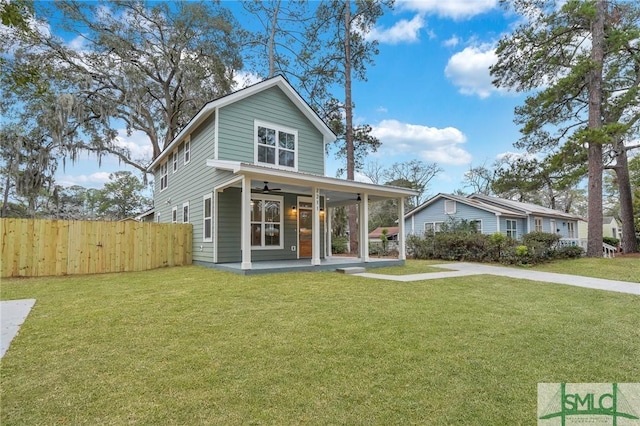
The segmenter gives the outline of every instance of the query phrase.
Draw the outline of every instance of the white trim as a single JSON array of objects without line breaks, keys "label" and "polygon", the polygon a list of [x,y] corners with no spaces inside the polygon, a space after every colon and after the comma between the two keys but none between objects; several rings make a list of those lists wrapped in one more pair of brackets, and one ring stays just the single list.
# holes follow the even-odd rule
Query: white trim
[{"label": "white trim", "polygon": [[[254,120],[254,163],[266,167],[271,167],[291,171],[298,171],[298,130],[284,126],[260,120]],[[270,163],[260,162],[258,159],[258,149],[259,145],[258,138],[258,130],[260,127],[275,131],[275,143],[273,147],[275,149],[274,160],[274,164]],[[293,167],[281,165],[278,163],[279,159],[279,152],[281,148],[279,146],[279,133],[281,132],[287,134],[292,134],[294,137],[294,165]],[[288,149],[283,149],[286,151],[292,151]]]},{"label": "white trim", "polygon": [[[190,210],[189,201],[182,203],[182,223],[190,223]],[[186,221],[184,220],[185,212],[185,206],[187,210],[186,211],[187,220]]]},{"label": "white trim", "polygon": [[[301,209],[301,203],[312,203],[312,208],[305,207],[305,209],[309,209],[313,210],[313,197],[303,196],[298,196],[296,202],[296,210],[295,214],[296,218],[296,225],[297,235],[296,242],[297,246],[296,255],[297,259],[300,259],[300,217],[299,213]],[[311,257],[313,259],[313,251]]]},{"label": "white trim", "polygon": [[214,159],[218,160],[219,156],[219,107],[216,107],[214,110]]},{"label": "white trim", "polygon": [[173,206],[172,210],[172,214],[171,219],[172,217],[172,223],[177,223],[177,217],[178,219],[177,212],[177,206]]},{"label": "white trim", "polygon": [[[202,208],[202,238],[203,242],[213,242],[213,229],[214,219],[213,221],[214,216],[213,194],[209,193],[204,195],[203,194],[202,203],[203,201]],[[205,208],[205,204],[207,199],[211,199],[211,205],[210,212],[211,216],[209,218],[211,221],[210,231],[211,235],[207,238],[205,234],[206,227],[205,223],[207,219],[207,216],[205,216],[206,209]]]},{"label": "white trim", "polygon": [[[160,193],[168,188],[168,160],[161,164],[160,169]],[[163,185],[163,181],[164,179],[164,183]]]},{"label": "white trim", "polygon": [[179,150],[177,149],[173,152],[172,157],[172,173],[177,173],[178,169],[178,158]]},{"label": "white trim", "polygon": [[398,198],[398,217],[400,218],[398,221],[398,260],[406,260],[406,244],[405,240],[406,238],[405,231],[404,210],[404,197]]},{"label": "white trim", "polygon": [[[544,232],[544,220],[542,217],[538,216],[534,216],[534,230],[537,232]],[[538,220],[540,223],[540,228],[538,231],[537,222]]]},{"label": "white trim", "polygon": [[159,213],[158,212],[155,218],[155,222],[157,223],[160,223],[161,219],[161,214]]},{"label": "white trim", "polygon": [[252,256],[251,243],[251,216],[250,218],[251,211],[250,207],[251,197],[251,178],[248,176],[243,176],[242,181],[241,206],[241,257],[242,255],[241,269],[246,270],[251,269]]},{"label": "white trim", "polygon": [[317,186],[319,189],[346,192],[361,193],[368,192],[369,195],[397,198],[399,196],[416,196],[418,192],[410,189],[341,179],[268,167],[234,161],[218,160],[206,159],[207,166],[230,171],[234,173],[245,175],[251,174],[251,178],[255,180],[264,180],[268,181],[278,179],[294,184],[302,186]]},{"label": "white trim", "polygon": [[[262,216],[260,221],[254,221],[249,217],[250,222],[249,223],[251,229],[254,223],[261,223],[261,245],[251,245],[251,250],[280,250],[284,249],[284,217],[286,213],[286,208],[284,204],[284,197],[275,195],[252,193],[250,200],[252,201],[256,200],[265,201],[276,201],[280,203],[280,210],[279,215],[280,219],[279,223],[273,222],[268,223],[279,224],[279,245],[265,245],[266,228],[265,213],[264,208],[262,211]],[[253,208],[249,208],[249,213],[251,214]]]},{"label": "white trim", "polygon": [[311,265],[321,265],[320,254],[320,193],[318,188],[314,187],[312,189],[312,254]]},{"label": "white trim", "polygon": [[[517,239],[517,220],[515,219],[505,219],[505,224],[506,228],[505,233],[508,236],[512,238]],[[512,221],[514,226],[511,230],[509,227],[509,222],[510,222]],[[514,234],[513,236],[509,236],[509,232],[513,232]]]},{"label": "white trim", "polygon": [[191,140],[190,136],[188,136],[185,141],[184,144],[184,151],[183,153],[184,165],[186,165],[190,162],[191,158],[191,152],[190,148]]},{"label": "white trim", "polygon": [[148,166],[147,171],[152,172],[155,168],[171,149],[185,139],[186,135],[188,135],[208,118],[213,111],[236,102],[273,87],[279,87],[282,91],[296,106],[300,111],[321,133],[325,144],[336,140],[336,136],[314,111],[282,76],[276,76],[208,103],[204,105],[201,109],[178,134],[164,151]]},{"label": "white trim", "polygon": [[[427,224],[432,225],[433,227],[433,231],[434,233],[441,232],[441,225],[444,224],[444,221],[435,221],[431,222],[424,222],[423,227],[423,231],[424,233],[428,232],[427,228]],[[436,225],[440,225],[438,228],[440,229],[436,229]]]},{"label": "white trim", "polygon": [[[456,214],[457,210],[457,208],[456,201],[454,200],[445,199],[444,202],[444,213],[449,215],[454,214]],[[449,203],[453,203],[452,206],[454,208],[451,208],[451,204]],[[448,210],[448,203],[450,208]]]}]

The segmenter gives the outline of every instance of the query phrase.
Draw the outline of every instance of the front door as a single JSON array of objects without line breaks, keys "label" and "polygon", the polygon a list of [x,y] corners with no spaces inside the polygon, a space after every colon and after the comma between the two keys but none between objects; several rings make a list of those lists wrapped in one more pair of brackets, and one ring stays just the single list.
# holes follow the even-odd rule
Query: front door
[{"label": "front door", "polygon": [[298,215],[298,227],[299,231],[298,234],[299,238],[298,242],[299,252],[299,258],[312,258],[312,241],[313,211],[311,202],[299,202]]}]

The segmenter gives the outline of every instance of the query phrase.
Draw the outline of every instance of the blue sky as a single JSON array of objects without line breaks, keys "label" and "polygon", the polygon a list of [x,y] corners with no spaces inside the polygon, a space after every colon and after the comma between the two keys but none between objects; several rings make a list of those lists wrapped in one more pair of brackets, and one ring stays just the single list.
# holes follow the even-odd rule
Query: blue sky
[{"label": "blue sky", "polygon": [[[494,49],[499,38],[508,32],[520,18],[506,12],[498,6],[498,0],[420,0],[397,2],[394,10],[385,14],[369,36],[378,38],[380,54],[375,58],[375,65],[368,69],[368,81],[354,83],[355,121],[372,125],[376,136],[382,141],[382,148],[367,159],[384,165],[416,159],[438,163],[444,171],[431,182],[429,193],[448,192],[463,188],[463,175],[472,166],[489,165],[507,152],[517,152],[512,144],[520,137],[517,127],[513,122],[513,109],[524,101],[523,95],[498,90],[491,85],[488,68],[496,60]],[[64,185],[77,184],[87,187],[101,187],[111,172],[126,168],[115,159],[107,158],[99,169],[95,160],[88,158],[57,173],[57,182]],[[128,136],[122,129],[119,142],[129,147],[136,156],[150,155],[142,134]],[[341,164],[330,154],[327,158],[327,174],[333,176]],[[223,3],[235,11],[239,6],[231,1]]]}]

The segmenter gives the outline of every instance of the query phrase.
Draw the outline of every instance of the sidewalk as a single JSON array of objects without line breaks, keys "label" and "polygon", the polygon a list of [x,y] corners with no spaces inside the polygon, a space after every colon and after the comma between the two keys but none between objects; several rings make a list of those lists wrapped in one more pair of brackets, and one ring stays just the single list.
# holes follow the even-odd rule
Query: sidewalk
[{"label": "sidewalk", "polygon": [[429,266],[450,269],[454,269],[452,271],[407,275],[387,275],[371,273],[362,273],[353,275],[370,278],[406,282],[423,280],[476,275],[493,275],[544,282],[569,285],[600,290],[621,292],[640,296],[640,283],[635,283],[603,279],[555,273],[543,272],[471,263],[460,262],[434,265]]},{"label": "sidewalk", "polygon": [[20,327],[26,318],[36,301],[35,299],[26,299],[22,300],[0,301],[0,359],[4,356],[7,351],[12,340],[18,333]]}]

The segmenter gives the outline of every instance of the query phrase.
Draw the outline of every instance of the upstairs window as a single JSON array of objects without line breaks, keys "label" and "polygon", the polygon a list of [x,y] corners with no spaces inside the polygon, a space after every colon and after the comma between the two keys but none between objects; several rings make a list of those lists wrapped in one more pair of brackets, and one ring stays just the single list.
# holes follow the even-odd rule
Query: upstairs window
[{"label": "upstairs window", "polygon": [[189,163],[190,159],[190,139],[188,139],[185,141],[184,148],[184,163],[185,165]]},{"label": "upstairs window", "polygon": [[177,219],[178,215],[177,210],[177,206],[174,206],[172,209],[172,223],[177,223]]},{"label": "upstairs window", "polygon": [[182,208],[182,223],[189,223],[189,202],[184,202]]},{"label": "upstairs window", "polygon": [[456,212],[456,201],[452,200],[445,200],[444,205],[444,213],[447,214],[455,214]]},{"label": "upstairs window", "polygon": [[168,161],[166,161],[161,165],[160,170],[160,176],[161,174],[160,181],[160,189],[161,191],[168,187]]},{"label": "upstairs window", "polygon": [[178,168],[178,151],[175,151],[172,156],[173,162],[173,173],[177,172]]},{"label": "upstairs window", "polygon": [[297,131],[269,124],[261,123],[256,123],[256,163],[268,164],[291,169],[296,169],[297,145]]}]

